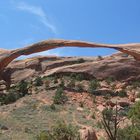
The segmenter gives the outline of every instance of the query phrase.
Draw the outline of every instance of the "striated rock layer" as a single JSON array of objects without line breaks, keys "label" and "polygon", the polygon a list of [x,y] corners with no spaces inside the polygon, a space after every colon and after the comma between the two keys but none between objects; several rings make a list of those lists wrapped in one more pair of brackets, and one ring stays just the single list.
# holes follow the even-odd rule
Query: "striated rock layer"
[{"label": "striated rock layer", "polygon": [[103,58],[93,57],[83,57],[85,58],[77,57],[51,57],[41,56],[23,60],[17,60],[12,62],[7,66],[2,74],[3,74],[3,79],[8,83],[16,83],[24,79],[36,78],[38,76],[52,76],[56,75],[58,76],[65,75],[69,75],[69,77],[72,73],[83,74],[85,78],[90,80],[94,78],[101,80],[104,79],[111,77],[114,77],[114,79],[124,81],[131,81],[135,80],[140,79],[140,62],[133,59],[133,57],[129,56],[124,56],[120,52],[120,54],[109,56]]}]

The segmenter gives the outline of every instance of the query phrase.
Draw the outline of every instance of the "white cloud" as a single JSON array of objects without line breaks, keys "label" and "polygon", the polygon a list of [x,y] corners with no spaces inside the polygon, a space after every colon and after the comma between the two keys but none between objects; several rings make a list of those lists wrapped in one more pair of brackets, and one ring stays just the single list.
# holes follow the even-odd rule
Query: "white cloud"
[{"label": "white cloud", "polygon": [[38,6],[30,5],[24,2],[20,2],[17,4],[17,8],[20,10],[28,12],[37,16],[42,24],[43,24],[48,28],[54,33],[56,34],[57,33],[56,28],[51,22],[50,24],[50,20],[49,22],[48,17],[45,12],[42,8],[43,7]]}]

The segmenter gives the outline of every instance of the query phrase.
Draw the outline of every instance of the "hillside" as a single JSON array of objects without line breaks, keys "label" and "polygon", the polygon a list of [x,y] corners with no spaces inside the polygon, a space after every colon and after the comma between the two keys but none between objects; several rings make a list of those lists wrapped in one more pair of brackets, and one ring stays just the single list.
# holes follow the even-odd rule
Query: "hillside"
[{"label": "hillside", "polygon": [[[140,101],[140,61],[136,60],[131,56],[121,53],[117,53],[110,56],[102,57],[101,56],[95,57],[67,57],[45,56],[39,56],[23,60],[15,60],[8,65],[2,73],[4,79],[0,81],[0,140],[36,140],[38,135],[43,131],[47,131],[60,120],[68,124],[70,123],[80,131],[80,136],[85,140],[107,140],[107,135],[101,122],[102,120],[102,111],[106,108],[110,108],[115,109],[116,105],[121,113],[121,117],[122,121],[119,124],[120,128],[124,128],[127,124],[131,124],[131,120],[127,118],[128,111],[135,103]],[[44,138],[39,140],[45,140]]]}]

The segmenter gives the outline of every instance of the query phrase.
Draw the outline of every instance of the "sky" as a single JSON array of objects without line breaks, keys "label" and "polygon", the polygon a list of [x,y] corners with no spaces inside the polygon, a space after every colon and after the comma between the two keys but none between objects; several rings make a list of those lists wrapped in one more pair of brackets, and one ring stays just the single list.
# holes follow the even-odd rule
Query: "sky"
[{"label": "sky", "polygon": [[[76,40],[89,41],[99,43],[119,44],[122,43],[131,43],[140,42],[140,10],[139,6],[140,4],[140,0],[0,0],[0,48],[9,49],[14,49],[24,47],[30,44],[49,39],[69,39]],[[84,48],[59,48],[57,49],[51,50],[36,54],[37,55],[47,55],[70,56],[96,56],[100,55],[102,56],[111,54],[117,51],[112,49],[96,48],[98,49]]]}]

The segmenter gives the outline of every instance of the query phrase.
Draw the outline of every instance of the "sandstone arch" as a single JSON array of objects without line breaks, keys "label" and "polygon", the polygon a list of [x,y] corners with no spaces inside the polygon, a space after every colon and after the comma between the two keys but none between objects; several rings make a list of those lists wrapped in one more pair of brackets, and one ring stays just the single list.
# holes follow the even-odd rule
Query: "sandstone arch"
[{"label": "sandstone arch", "polygon": [[87,47],[94,48],[99,47],[108,48],[112,48],[128,54],[132,56],[137,60],[140,60],[140,43],[124,44],[102,44],[98,43],[88,42],[73,40],[64,40],[55,39],[51,40],[47,40],[36,43],[23,48],[13,50],[9,51],[10,50],[5,50],[1,49],[0,52],[0,74],[8,64],[12,61],[18,57],[22,55],[29,55],[35,53],[44,51],[56,48],[65,47],[70,47],[68,46],[75,47]]}]

